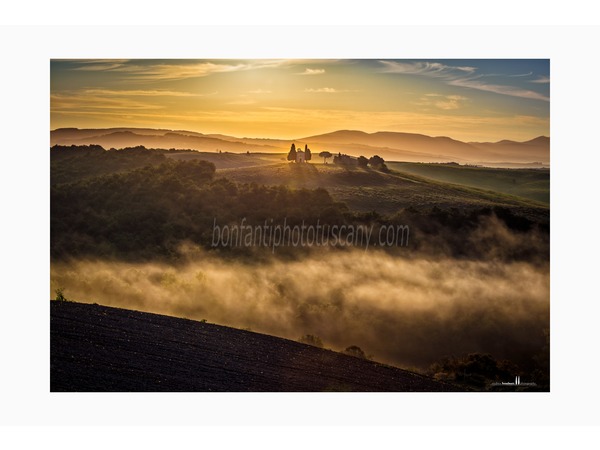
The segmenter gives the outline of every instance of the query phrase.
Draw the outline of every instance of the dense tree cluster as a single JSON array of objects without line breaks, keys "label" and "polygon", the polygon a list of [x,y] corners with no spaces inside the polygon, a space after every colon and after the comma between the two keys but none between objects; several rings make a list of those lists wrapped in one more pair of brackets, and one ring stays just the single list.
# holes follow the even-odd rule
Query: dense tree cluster
[{"label": "dense tree cluster", "polygon": [[126,172],[87,178],[71,183],[56,184],[51,187],[51,257],[64,258],[75,256],[94,256],[145,259],[174,256],[181,241],[190,241],[205,247],[210,247],[214,219],[221,223],[236,222],[245,217],[249,224],[262,224],[266,219],[284,220],[291,224],[299,223],[303,220],[325,220],[344,223],[345,205],[334,202],[326,190],[293,190],[284,186],[268,186],[253,184],[237,184],[223,178],[214,178],[215,166],[207,161],[167,161],[159,165],[145,167]]},{"label": "dense tree cluster", "polygon": [[51,183],[55,184],[75,181],[95,176],[126,171],[150,165],[157,165],[167,161],[163,151],[147,149],[141,146],[117,150],[113,149],[107,150],[98,145],[82,146],[62,146],[56,145],[51,148]]},{"label": "dense tree cluster", "polygon": [[368,161],[368,165],[372,168],[376,170],[387,171],[388,169],[385,163],[384,159],[377,155],[372,156]]},{"label": "dense tree cluster", "polygon": [[339,154],[335,156],[334,155],[333,162],[334,164],[344,166],[356,166],[356,160],[350,156],[346,154],[337,153]]}]

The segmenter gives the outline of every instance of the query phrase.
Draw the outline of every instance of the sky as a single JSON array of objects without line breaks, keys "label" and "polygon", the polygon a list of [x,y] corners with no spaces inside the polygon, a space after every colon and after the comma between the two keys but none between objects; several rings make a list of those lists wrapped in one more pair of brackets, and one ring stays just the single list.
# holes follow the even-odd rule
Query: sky
[{"label": "sky", "polygon": [[546,59],[414,60],[383,60],[379,59],[341,60],[322,59],[314,60],[224,60],[152,60],[144,59],[122,60],[50,60],[51,129],[68,127],[87,128],[134,127],[194,131],[207,134],[224,134],[237,137],[296,139],[338,130],[393,131],[448,137],[464,141],[493,142],[505,139],[524,141],[550,133],[550,61]]}]

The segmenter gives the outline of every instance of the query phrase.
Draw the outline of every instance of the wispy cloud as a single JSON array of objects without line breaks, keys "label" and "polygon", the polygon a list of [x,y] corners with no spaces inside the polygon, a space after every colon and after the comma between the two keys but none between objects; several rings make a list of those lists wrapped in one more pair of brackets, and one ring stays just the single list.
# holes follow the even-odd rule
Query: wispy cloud
[{"label": "wispy cloud", "polygon": [[195,93],[179,91],[165,90],[120,90],[98,89],[85,89],[77,93],[83,96],[90,95],[116,97],[130,97],[134,96],[149,97],[200,97],[218,94],[217,92],[205,93]]},{"label": "wispy cloud", "polygon": [[273,92],[269,90],[257,89],[255,90],[248,91],[248,93],[253,94],[269,94]]},{"label": "wispy cloud", "polygon": [[164,106],[150,103],[146,101],[135,101],[128,97],[108,96],[99,94],[95,95],[82,95],[79,93],[57,93],[51,95],[51,112],[63,112],[70,111],[83,113],[100,111],[105,110],[128,111],[137,110],[147,110],[164,109]]},{"label": "wispy cloud", "polygon": [[417,102],[414,103],[421,106],[428,106],[433,107],[444,110],[455,110],[461,108],[467,99],[466,97],[458,95],[444,95],[432,93],[431,94],[427,94],[423,97]]},{"label": "wispy cloud", "polygon": [[354,92],[359,92],[355,90],[336,89],[336,88],[327,87],[323,87],[321,88],[310,88],[304,89],[304,92],[309,93],[335,93]]},{"label": "wispy cloud", "polygon": [[307,68],[304,70],[305,71],[298,74],[301,75],[320,75],[325,73],[325,70],[323,69],[313,69]]},{"label": "wispy cloud", "polygon": [[527,77],[533,75],[533,72],[530,72],[522,74],[518,74],[508,75],[508,76],[513,78],[518,77]]},{"label": "wispy cloud", "polygon": [[[548,97],[541,93],[526,89],[514,86],[488,83],[482,79],[487,74],[477,74],[477,68],[468,66],[451,66],[440,63],[430,62],[410,62],[380,61],[383,67],[381,71],[387,73],[392,73],[418,75],[434,78],[438,78],[449,85],[489,92],[503,95],[536,100],[549,101]],[[522,74],[506,75],[507,78],[523,77],[532,75],[530,73]]]},{"label": "wispy cloud", "polygon": [[188,62],[184,63],[173,62],[142,64],[133,60],[86,60],[74,62],[80,65],[72,70],[95,71],[107,71],[122,74],[126,74],[128,79],[132,81],[169,81],[208,76],[215,73],[231,72],[270,67],[278,67],[287,62],[278,60],[262,60],[242,61],[233,63],[204,61],[200,62]]},{"label": "wispy cloud", "polygon": [[73,70],[86,71],[105,71],[112,70],[125,66],[123,65],[129,61],[125,59],[110,59],[105,60],[79,60],[74,62],[80,65]]},{"label": "wispy cloud", "polygon": [[311,93],[337,93],[341,91],[335,89],[335,88],[324,87],[322,88],[308,88],[304,90],[304,92]]},{"label": "wispy cloud", "polygon": [[439,63],[429,62],[408,62],[386,61],[379,61],[384,66],[382,71],[388,73],[412,74],[416,74],[434,77],[443,77],[470,74],[475,72],[478,68],[467,66],[451,66]]},{"label": "wispy cloud", "polygon": [[522,98],[538,100],[549,101],[549,97],[537,92],[512,86],[504,85],[490,84],[474,79],[463,78],[465,79],[459,79],[449,80],[448,83],[453,86],[457,86],[505,95]]},{"label": "wispy cloud", "polygon": [[90,88],[84,89],[56,92],[51,95],[51,109],[53,113],[79,112],[83,114],[92,113],[98,113],[102,111],[123,112],[129,112],[141,110],[163,110],[168,109],[161,98],[169,97],[184,98],[205,97],[217,94],[217,92],[203,93],[195,93],[167,90],[119,90]]},{"label": "wispy cloud", "polygon": [[143,65],[132,66],[130,65],[113,69],[118,72],[127,72],[131,79],[152,81],[169,80],[174,80],[208,76],[215,73],[231,72],[248,69],[247,65],[242,63],[238,64],[217,64],[209,62],[186,64],[160,64],[147,66]]},{"label": "wispy cloud", "polygon": [[546,76],[539,76],[537,79],[533,80],[531,80],[532,83],[545,84],[550,83],[550,78]]}]

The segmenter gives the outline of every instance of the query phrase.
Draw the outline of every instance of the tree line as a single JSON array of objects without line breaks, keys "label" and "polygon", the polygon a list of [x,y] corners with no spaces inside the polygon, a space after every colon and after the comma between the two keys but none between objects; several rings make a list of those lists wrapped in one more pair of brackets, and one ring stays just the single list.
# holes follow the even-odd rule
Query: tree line
[{"label": "tree line", "polygon": [[[388,171],[388,169],[383,158],[377,155],[376,155],[368,159],[362,155],[357,158],[355,158],[345,154],[339,153],[335,155],[328,151],[321,151],[318,156],[323,159],[325,164],[327,164],[327,159],[333,158],[333,163],[337,165],[346,166],[356,166],[364,168],[370,167],[375,170]],[[287,160],[293,162],[298,162],[298,150],[293,142],[287,156]],[[304,162],[312,160],[312,155],[311,151],[305,143],[304,156]]]}]

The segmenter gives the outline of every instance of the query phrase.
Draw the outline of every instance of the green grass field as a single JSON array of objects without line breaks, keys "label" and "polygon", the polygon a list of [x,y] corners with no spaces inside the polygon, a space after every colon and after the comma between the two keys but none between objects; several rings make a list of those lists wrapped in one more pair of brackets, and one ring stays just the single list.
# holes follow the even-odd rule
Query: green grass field
[{"label": "green grass field", "polygon": [[550,199],[550,169],[510,169],[475,167],[455,166],[440,164],[390,162],[386,164],[389,168],[401,172],[416,175],[438,181],[493,191],[525,198],[549,205]]}]

